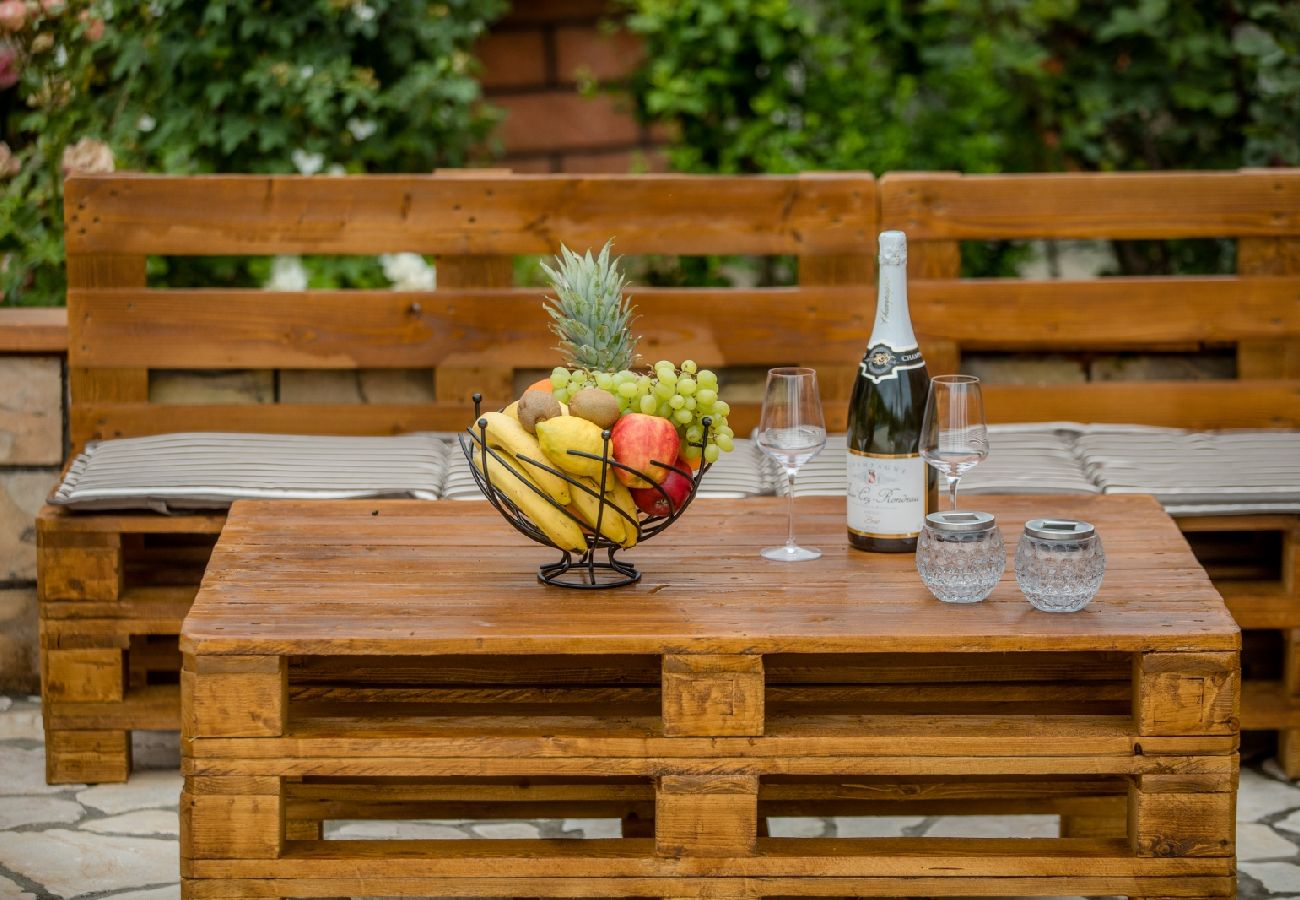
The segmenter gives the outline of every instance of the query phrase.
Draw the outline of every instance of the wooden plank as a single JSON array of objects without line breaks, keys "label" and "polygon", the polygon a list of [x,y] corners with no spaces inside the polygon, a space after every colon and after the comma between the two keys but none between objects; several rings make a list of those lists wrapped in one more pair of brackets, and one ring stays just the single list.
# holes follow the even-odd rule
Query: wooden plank
[{"label": "wooden plank", "polygon": [[[909,283],[909,298],[917,331],[933,338],[951,340],[972,348],[1016,349],[1135,348],[1203,342],[1233,342],[1245,339],[1300,337],[1300,277],[1272,278],[1224,276],[1187,278],[1149,278],[1111,277],[1085,281],[1030,281],[1011,279],[920,280]],[[1288,373],[1241,372],[1242,377],[1298,378]]]},{"label": "wooden plank", "polygon": [[[456,288],[443,262],[437,292],[317,291],[296,293],[243,290],[89,290],[77,295],[84,315],[74,323],[73,336],[81,366],[110,367],[132,363],[151,368],[321,368],[462,366],[551,367],[557,360],[540,289],[496,286],[485,270],[472,282],[468,273]],[[865,346],[872,325],[865,289],[840,286],[781,288],[637,288],[629,292],[638,308],[637,330],[647,342],[705,366],[777,364],[805,357],[834,361],[852,370],[852,357]]]},{"label": "wooden plank", "polygon": [[904,230],[912,240],[939,240],[1075,238],[1147,239],[1300,235],[1300,171],[1283,169],[1230,172],[1078,173],[1063,174],[955,175],[899,172],[884,175],[879,184],[882,227]]},{"label": "wooden plank", "polygon": [[663,663],[662,712],[664,735],[677,737],[707,735],[761,735],[764,731],[764,682],[762,658],[758,656],[726,655],[704,655],[696,656],[671,654],[665,655]]},{"label": "wooden plank", "polygon": [[463,896],[482,897],[555,896],[593,898],[616,897],[680,897],[685,890],[693,897],[723,898],[773,896],[873,897],[894,898],[908,895],[1014,896],[1085,894],[1091,896],[1123,895],[1161,900],[1209,900],[1236,896],[1235,875],[1186,877],[1142,876],[1038,876],[966,879],[928,875],[906,880],[843,878],[810,879],[803,877],[779,878],[610,878],[540,879],[503,877],[466,879],[365,874],[334,878],[313,876],[286,881],[273,878],[200,878],[187,880],[182,895],[187,900],[243,900],[250,898],[280,898],[290,891],[303,896]]},{"label": "wooden plank", "polygon": [[1214,582],[1234,618],[1243,629],[1287,629],[1300,628],[1300,599],[1285,590],[1282,583],[1273,581],[1221,580]]},{"label": "wooden plank", "polygon": [[953,241],[913,241],[909,239],[907,264],[909,304],[920,347],[924,355],[928,372],[932,376],[960,371],[961,349],[957,340],[945,334],[946,324],[936,327],[927,315],[924,304],[925,294],[916,292],[916,286],[928,279],[950,280],[959,278],[961,273],[960,243]]},{"label": "wooden plank", "polygon": [[118,648],[86,648],[82,649],[44,649],[42,654],[43,696],[47,701],[122,701],[125,691],[126,674],[124,652]]},{"label": "wooden plank", "polygon": [[125,730],[74,730],[52,729],[47,726],[45,750],[46,766],[46,780],[48,784],[108,783],[126,782],[131,769],[131,747],[130,732]]},{"label": "wooden plank", "polygon": [[755,852],[757,836],[757,806],[758,778],[753,776],[666,776],[660,777],[655,802],[655,851],[659,856],[674,857],[700,856],[707,857],[743,856]]},{"label": "wooden plank", "polygon": [[1239,731],[1240,665],[1237,653],[1152,653],[1135,655],[1133,717],[1141,735],[1233,734]]},{"label": "wooden plank", "polygon": [[66,308],[5,308],[0,310],[0,353],[9,354],[23,353],[60,354],[66,353],[68,342]]},{"label": "wooden plank", "polygon": [[288,846],[282,859],[195,860],[190,867],[198,877],[345,877],[356,874],[492,878],[506,875],[539,879],[653,876],[700,877],[794,877],[886,879],[897,888],[909,886],[907,880],[934,876],[950,885],[941,895],[970,896],[968,892],[957,893],[962,878],[986,878],[985,887],[1013,877],[1117,876],[1163,878],[1228,875],[1232,873],[1232,860],[1188,857],[1132,857],[1124,840],[920,838],[823,839],[759,839],[759,852],[751,856],[657,858],[642,838],[571,841],[506,840],[378,841],[333,840]]},{"label": "wooden plank", "polygon": [[1210,776],[1170,776],[1144,775],[1137,778],[1130,792],[1129,819],[1129,837],[1135,855],[1146,857],[1232,857],[1235,852],[1235,792],[1233,780]]},{"label": "wooden plank", "polygon": [[[148,381],[147,370],[134,364],[122,368],[88,371],[79,365],[70,333],[69,340],[69,402],[72,409],[83,403],[106,401],[111,402],[144,402],[148,400]],[[66,264],[68,288],[117,287],[143,289],[146,282],[146,260],[143,254],[124,255],[112,250],[98,254],[85,254],[68,250]],[[65,243],[76,227],[73,222],[85,209],[77,210],[75,201],[65,196]],[[70,421],[69,434],[73,451],[80,452],[89,437]],[[71,324],[82,315],[76,299],[69,301],[68,317]]]},{"label": "wooden plank", "polygon": [[682,175],[591,176],[526,175],[470,177],[382,175],[327,179],[293,176],[222,175],[190,177],[137,175],[73,176],[66,184],[68,254],[121,253],[162,255],[369,254],[408,251],[426,254],[542,254],[555,252],[562,242],[578,251],[599,247],[613,234],[622,253],[695,255],[721,253],[783,254],[859,252],[874,236],[868,233],[875,218],[875,181],[868,173],[826,173],[815,176],[704,176]]},{"label": "wooden plank", "polygon": [[182,707],[182,732],[188,738],[209,737],[277,736],[284,733],[288,711],[286,661],[284,657],[233,656],[216,659],[186,657],[181,675]]},{"label": "wooden plank", "polygon": [[1300,699],[1288,693],[1284,683],[1277,681],[1251,679],[1243,681],[1241,703],[1241,730],[1273,730],[1300,729]]},{"label": "wooden plank", "polygon": [[1209,381],[1201,382],[1104,382],[1047,386],[988,384],[983,387],[986,414],[993,423],[1067,421],[1122,423],[1140,422],[1154,426],[1199,429],[1230,428],[1300,428],[1300,385],[1295,381]]},{"label": "wooden plank", "polygon": [[180,690],[174,683],[130,687],[120,701],[104,702],[81,702],[59,701],[49,703],[44,712],[46,723],[50,728],[124,730],[177,730],[180,722]]},{"label": "wooden plank", "polygon": [[[1290,340],[1247,340],[1237,346],[1238,378],[1300,378],[1300,341],[1292,335]],[[1244,275],[1262,275],[1282,277],[1300,275],[1300,240],[1281,238],[1248,238],[1237,241],[1237,271]],[[1273,313],[1294,309],[1296,305],[1293,301]]]},{"label": "wooden plank", "polygon": [[[451,361],[444,357],[437,360],[438,370],[434,377],[435,399],[441,402],[467,402],[476,394],[480,395],[490,408],[505,405],[515,398],[513,379],[514,367],[529,365],[523,356],[512,358],[507,357],[489,365],[477,360]],[[437,282],[439,300],[443,291],[459,289],[507,289],[514,283],[513,260],[510,256],[443,256],[438,259]],[[504,303],[460,301],[459,310],[471,309],[492,319],[497,327],[487,329],[486,347],[495,347],[497,353],[515,350],[516,340],[500,334],[492,335],[502,324],[522,321],[524,334],[538,338],[549,334],[543,319],[540,300],[534,294],[523,303],[508,309]],[[549,355],[541,356],[540,368],[555,360],[553,349]]]},{"label": "wooden plank", "polygon": [[[788,304],[778,302],[775,309],[768,308],[771,295],[764,292],[742,306],[746,313],[726,317],[733,324],[712,328],[710,336],[724,359],[715,362],[697,348],[682,348],[681,358],[691,358],[706,366],[758,364],[772,366],[788,360],[816,370],[822,402],[848,403],[857,377],[856,360],[866,349],[873,321],[867,305],[874,294],[875,260],[870,252],[849,254],[801,256],[798,261],[799,288]],[[728,352],[734,326],[746,322],[775,324],[785,350],[775,347],[759,349],[764,341],[750,347],[767,356],[744,363],[738,354]],[[817,311],[817,290],[829,287],[839,299],[835,306]],[[686,321],[696,321],[709,305],[695,305]],[[654,341],[677,350],[679,339],[665,340],[657,336]],[[777,325],[778,321],[794,315],[801,321]],[[643,300],[638,300],[640,310],[650,306]]]}]

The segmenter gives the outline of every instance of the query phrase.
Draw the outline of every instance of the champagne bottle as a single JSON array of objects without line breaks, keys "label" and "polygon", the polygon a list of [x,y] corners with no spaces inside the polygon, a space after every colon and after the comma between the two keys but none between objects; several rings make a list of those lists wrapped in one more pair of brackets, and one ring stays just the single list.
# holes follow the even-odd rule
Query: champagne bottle
[{"label": "champagne bottle", "polygon": [[847,432],[848,534],[850,544],[857,549],[878,552],[914,552],[925,515],[934,506],[929,485],[934,481],[918,452],[929,378],[910,320],[906,287],[906,238],[903,232],[889,231],[879,234],[879,290],[874,327],[852,393]]}]

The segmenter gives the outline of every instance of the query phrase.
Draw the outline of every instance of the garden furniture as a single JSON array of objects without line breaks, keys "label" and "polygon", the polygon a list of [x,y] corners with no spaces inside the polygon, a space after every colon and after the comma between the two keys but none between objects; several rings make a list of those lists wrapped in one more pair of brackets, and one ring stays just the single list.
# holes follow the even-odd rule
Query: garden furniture
[{"label": "garden furniture", "polygon": [[[635,551],[642,582],[616,590],[570,591],[537,583],[536,569],[553,551],[527,547],[490,506],[406,501],[240,501],[232,508],[181,636],[183,707],[182,877],[188,898],[382,896],[836,896],[1111,895],[1199,898],[1235,896],[1234,821],[1238,726],[1240,632],[1174,524],[1151,497],[989,497],[980,502],[1001,520],[1012,553],[1023,521],[1048,513],[1093,521],[1105,541],[1110,563],[1099,595],[1079,614],[1039,613],[1022,598],[1009,571],[988,601],[961,606],[939,603],[921,586],[910,555],[857,554],[843,544],[844,499],[814,498],[802,505],[800,529],[825,550],[822,560],[793,567],[756,555],[783,527],[780,500],[698,500],[664,537]],[[1048,803],[1058,797],[1127,806],[1118,829],[1052,838],[769,838],[762,822],[769,816],[914,814],[926,810]],[[322,840],[329,820],[567,816],[625,818],[627,837],[593,840]]]}]

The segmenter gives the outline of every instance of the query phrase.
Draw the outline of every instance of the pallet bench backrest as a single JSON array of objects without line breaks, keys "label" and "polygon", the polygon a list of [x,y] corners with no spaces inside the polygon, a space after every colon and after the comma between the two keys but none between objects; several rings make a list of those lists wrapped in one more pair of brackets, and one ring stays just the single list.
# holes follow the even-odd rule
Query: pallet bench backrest
[{"label": "pallet bench backrest", "polygon": [[[909,291],[914,319],[928,357],[956,364],[962,350],[1193,350],[1206,344],[1235,344],[1238,378],[1231,380],[990,386],[986,392],[987,414],[995,421],[1043,421],[1122,422],[1187,428],[1300,427],[1300,169],[1204,173],[963,175],[943,173],[889,173],[880,180],[881,226],[908,232],[912,283]],[[1226,277],[1108,278],[1080,281],[960,278],[960,241],[1014,239],[1172,239],[1177,238],[1235,238],[1238,274]]]},{"label": "pallet bench backrest", "polygon": [[[790,255],[798,258],[799,286],[791,288],[634,289],[643,360],[690,358],[711,367],[807,364],[850,375],[869,335],[872,315],[877,202],[875,178],[863,173],[728,177],[673,175],[607,176],[515,175],[467,170],[429,175],[322,177],[228,175],[188,177],[137,175],[75,176],[66,183],[66,213],[72,442],[187,430],[362,434],[460,429],[468,418],[468,396],[477,389],[489,403],[509,402],[516,369],[549,369],[559,362],[540,302],[543,289],[513,286],[515,256],[555,253],[562,242],[581,252],[614,237],[616,252],[626,255]],[[384,254],[409,251],[438,257],[436,292],[315,290],[276,293],[253,289],[147,289],[146,260],[151,256]],[[402,405],[315,404],[170,404],[150,401],[150,373],[163,370],[434,368],[434,402]],[[832,420],[842,425],[850,377],[825,387]],[[732,417],[738,432],[756,423],[757,404],[739,403]]]}]

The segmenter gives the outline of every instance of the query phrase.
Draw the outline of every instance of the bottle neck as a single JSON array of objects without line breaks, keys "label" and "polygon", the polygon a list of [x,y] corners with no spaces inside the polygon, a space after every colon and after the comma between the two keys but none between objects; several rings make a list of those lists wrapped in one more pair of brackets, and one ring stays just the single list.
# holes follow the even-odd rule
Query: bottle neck
[{"label": "bottle neck", "polygon": [[874,327],[869,342],[872,347],[884,344],[895,350],[902,350],[917,347],[917,342],[912,327],[908,305],[906,269],[905,264],[881,264],[880,269],[879,289]]}]

